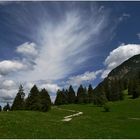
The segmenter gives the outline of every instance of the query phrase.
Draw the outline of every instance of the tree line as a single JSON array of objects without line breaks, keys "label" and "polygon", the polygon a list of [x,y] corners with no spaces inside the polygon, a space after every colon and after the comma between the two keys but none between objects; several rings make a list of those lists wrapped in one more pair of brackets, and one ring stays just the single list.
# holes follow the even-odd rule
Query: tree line
[{"label": "tree line", "polygon": [[[51,100],[47,90],[45,88],[40,90],[40,92],[36,85],[35,85],[31,88],[30,93],[29,93],[27,98],[25,100],[25,94],[23,88],[22,84],[21,86],[20,84],[18,92],[14,100],[12,106],[11,104],[11,108],[8,102],[6,106],[4,106],[3,111],[12,110],[26,110],[41,111],[45,112],[51,109]],[[1,106],[0,109],[2,110]]]},{"label": "tree line", "polygon": [[[99,84],[97,88],[93,89],[92,85],[90,84],[87,88],[82,85],[80,85],[76,93],[72,86],[71,84],[68,89],[63,89],[61,90],[59,89],[56,94],[56,98],[53,105],[75,104],[82,104],[93,103],[93,104],[101,106],[105,104],[106,102],[111,101],[123,100],[124,98],[124,90],[128,89],[128,95],[129,95],[134,99],[139,97],[140,95],[140,73],[137,78],[134,79],[130,79],[126,81],[124,80],[116,79],[104,81],[105,82]],[[7,103],[4,107],[3,109],[4,111],[9,110],[26,110],[41,111],[45,111],[43,112],[50,110],[52,105],[50,97],[47,90],[45,88],[40,90],[40,92],[36,85],[33,86],[30,91],[27,98],[25,100],[25,95],[22,84],[21,86],[20,84],[18,92],[11,106]],[[1,112],[2,108],[0,105],[0,110]]]}]

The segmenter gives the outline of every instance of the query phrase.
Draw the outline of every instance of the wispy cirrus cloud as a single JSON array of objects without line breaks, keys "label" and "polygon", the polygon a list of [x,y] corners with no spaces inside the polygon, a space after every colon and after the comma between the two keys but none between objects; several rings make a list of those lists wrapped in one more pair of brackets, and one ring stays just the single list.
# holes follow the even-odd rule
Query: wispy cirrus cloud
[{"label": "wispy cirrus cloud", "polygon": [[[56,92],[57,89],[61,88],[57,82],[58,80],[69,79],[69,82],[75,84],[79,84],[82,82],[94,80],[98,74],[98,72],[86,72],[83,74],[75,76],[71,76],[75,73],[79,73],[85,66],[88,67],[88,60],[92,58],[97,53],[93,50],[105,41],[105,35],[111,32],[111,28],[107,29],[109,20],[109,15],[103,6],[99,8],[96,4],[93,6],[91,6],[91,9],[85,9],[79,8],[75,5],[73,5],[73,8],[64,8],[63,12],[58,13],[58,18],[57,22],[54,22],[54,18],[50,14],[49,16],[49,11],[43,9],[46,7],[41,6],[40,8],[42,15],[36,19],[36,15],[33,20],[28,20],[31,18],[26,14],[31,15],[30,10],[24,7],[23,14],[23,18],[16,22],[24,29],[26,29],[26,32],[20,31],[16,31],[24,36],[32,38],[37,37],[32,41],[26,41],[22,44],[16,47],[16,53],[20,54],[20,57],[17,62],[16,60],[11,61],[9,60],[12,64],[16,62],[16,64],[7,69],[7,73],[12,71],[14,73],[9,77],[5,77],[9,80],[18,81],[16,84],[20,83],[24,83],[27,93],[33,84],[37,84],[41,88],[47,88],[51,92]],[[41,21],[39,25],[35,25],[36,29],[34,28],[37,32],[32,35],[26,33],[28,28],[32,32],[29,27],[33,25],[34,21]],[[13,15],[16,20],[18,16],[18,12],[17,11]],[[39,83],[40,80],[44,80],[46,82]],[[15,95],[17,93],[11,93],[11,95]],[[60,6],[58,3],[57,7],[57,8]],[[3,93],[7,91],[4,89]],[[12,24],[9,25],[12,27]],[[23,68],[26,67],[26,69]]]},{"label": "wispy cirrus cloud", "polygon": [[[71,74],[75,72],[80,70],[81,67],[84,67],[85,62],[94,54],[91,55],[89,50],[94,48],[98,43],[98,45],[103,41],[102,37],[102,33],[107,26],[108,19],[106,15],[106,13],[98,13],[95,8],[94,10],[94,14],[89,15],[88,17],[87,14],[82,14],[83,12],[79,10],[77,10],[65,11],[65,12],[62,19],[56,23],[52,23],[52,21],[48,21],[42,25],[39,31],[39,33],[40,37],[39,37],[41,44],[39,55],[35,61],[36,65],[34,68],[34,70],[29,73],[33,79],[33,80],[44,79],[48,79],[55,80],[62,79],[67,77]],[[93,8],[92,11],[93,13]]]}]

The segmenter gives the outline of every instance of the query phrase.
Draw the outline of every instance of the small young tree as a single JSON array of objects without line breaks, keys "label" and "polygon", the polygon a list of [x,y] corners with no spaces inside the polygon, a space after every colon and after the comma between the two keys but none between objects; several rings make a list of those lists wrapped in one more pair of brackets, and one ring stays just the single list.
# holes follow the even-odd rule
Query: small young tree
[{"label": "small young tree", "polygon": [[110,112],[110,106],[107,104],[106,103],[103,107],[105,112]]},{"label": "small young tree", "polygon": [[10,111],[11,108],[8,102],[3,108],[3,111]]},{"label": "small young tree", "polygon": [[18,92],[14,100],[12,105],[11,110],[23,110],[24,108],[24,98],[25,94],[23,88],[22,84],[21,86],[20,84]]}]

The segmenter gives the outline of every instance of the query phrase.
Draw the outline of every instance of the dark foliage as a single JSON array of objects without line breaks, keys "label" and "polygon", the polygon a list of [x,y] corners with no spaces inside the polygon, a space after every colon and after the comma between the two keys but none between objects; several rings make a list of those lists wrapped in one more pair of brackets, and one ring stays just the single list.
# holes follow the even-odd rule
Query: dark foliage
[{"label": "dark foliage", "polygon": [[3,111],[10,111],[11,109],[10,105],[9,104],[8,102],[3,108]]},{"label": "dark foliage", "polygon": [[40,109],[39,107],[39,110],[45,112],[51,109],[51,100],[49,95],[47,91],[45,90],[47,89],[42,89],[40,92],[39,105]]},{"label": "dark foliage", "polygon": [[34,85],[31,89],[29,94],[25,102],[25,108],[28,110],[35,110],[33,111],[38,110],[40,109],[39,98],[39,91],[36,85]]},{"label": "dark foliage", "polygon": [[14,100],[12,105],[11,110],[23,110],[24,108],[25,103],[24,102],[24,98],[25,94],[22,86],[22,85],[19,86],[19,90]]}]

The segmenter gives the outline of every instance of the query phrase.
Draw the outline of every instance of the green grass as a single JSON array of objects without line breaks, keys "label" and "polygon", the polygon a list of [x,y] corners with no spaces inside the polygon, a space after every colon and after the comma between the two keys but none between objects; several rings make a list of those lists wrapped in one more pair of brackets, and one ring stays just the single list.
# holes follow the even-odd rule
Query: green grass
[{"label": "green grass", "polygon": [[[67,115],[74,114],[70,112],[63,110],[59,110],[55,107],[50,111],[46,113],[29,111],[22,111],[4,112],[0,112],[0,138],[39,138],[77,138],[119,138],[123,139],[134,138],[140,138],[140,103],[140,99],[134,99],[136,100],[128,99],[123,100],[125,101],[111,102],[109,104],[110,108],[110,112],[104,112],[102,107],[97,107],[91,104],[85,105],[65,105],[59,107],[66,109],[71,109],[84,112],[81,116],[75,117],[69,122],[62,122],[63,117]],[[133,118],[139,118],[138,120],[132,119]]]}]

